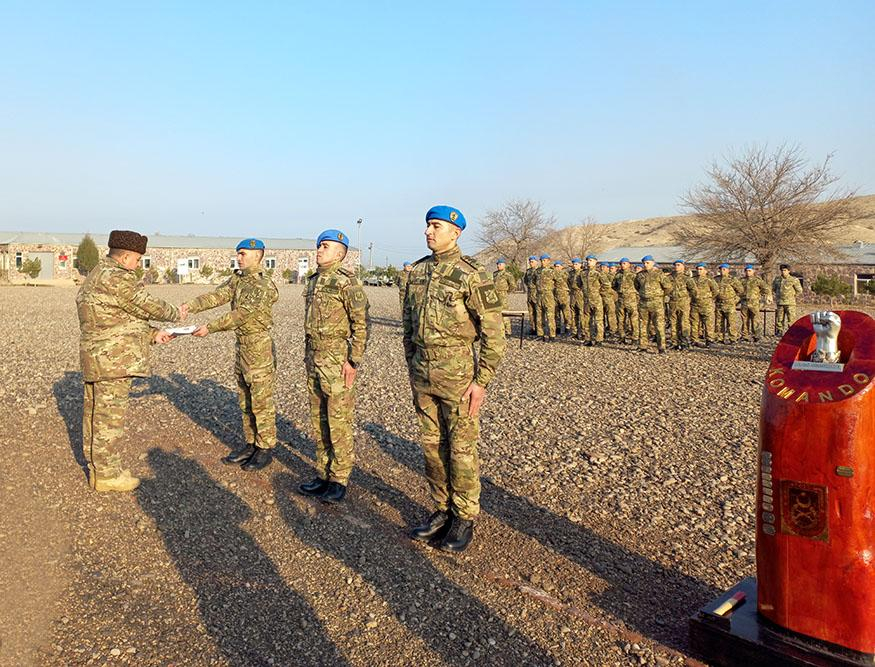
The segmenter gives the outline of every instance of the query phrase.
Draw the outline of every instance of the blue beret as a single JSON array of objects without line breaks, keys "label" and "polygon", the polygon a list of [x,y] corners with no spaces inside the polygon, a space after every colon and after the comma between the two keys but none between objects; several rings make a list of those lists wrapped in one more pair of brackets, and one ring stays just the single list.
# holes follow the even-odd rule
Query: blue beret
[{"label": "blue beret", "polygon": [[535,255],[529,256],[529,261],[537,261],[538,259],[539,258]]},{"label": "blue beret", "polygon": [[624,257],[620,259],[620,263],[629,262],[630,262],[629,258],[625,257]]},{"label": "blue beret", "polygon": [[341,243],[347,248],[349,247],[349,238],[342,232],[335,229],[329,229],[322,232],[317,239],[316,244],[317,248],[323,241],[333,241]]},{"label": "blue beret", "polygon": [[590,254],[586,256],[586,259],[588,260],[592,259],[595,260],[598,258],[594,255]]},{"label": "blue beret", "polygon": [[504,257],[500,258],[496,261],[496,264],[506,264],[506,261]]},{"label": "blue beret", "polygon": [[638,263],[635,263],[634,266],[641,268],[643,268],[643,263],[642,265],[639,261]]},{"label": "blue beret", "polygon": [[264,250],[265,248],[263,241],[253,238],[248,238],[250,239],[245,239],[239,242],[235,249],[238,251],[242,249],[260,250]]},{"label": "blue beret", "polygon": [[723,263],[719,265],[718,268],[722,269],[723,268],[730,268],[730,265],[727,263]]},{"label": "blue beret", "polygon": [[457,226],[459,229],[464,230],[466,226],[466,221],[461,211],[453,207],[444,205],[439,205],[431,208],[426,215],[426,222],[433,219],[445,221]]},{"label": "blue beret", "polygon": [[677,259],[673,261],[673,264],[685,264],[685,261],[682,259]]},{"label": "blue beret", "polygon": [[411,262],[407,261],[404,261],[403,263],[403,267],[411,266]]},{"label": "blue beret", "polygon": [[542,254],[540,257],[541,260],[548,260],[550,259],[550,255],[545,253],[546,254]]},{"label": "blue beret", "polygon": [[564,263],[560,260],[556,260],[554,263],[554,266],[562,266],[563,264]]},{"label": "blue beret", "polygon": [[707,268],[707,264],[701,262],[696,264],[696,268]]},{"label": "blue beret", "polygon": [[744,266],[745,270],[753,270],[754,268],[755,267],[751,264],[748,264]]},{"label": "blue beret", "polygon": [[572,264],[579,264],[581,263],[581,259],[578,257],[574,257],[572,260]]},{"label": "blue beret", "polygon": [[646,256],[642,257],[642,262],[649,261],[655,261],[652,255],[644,255]]}]

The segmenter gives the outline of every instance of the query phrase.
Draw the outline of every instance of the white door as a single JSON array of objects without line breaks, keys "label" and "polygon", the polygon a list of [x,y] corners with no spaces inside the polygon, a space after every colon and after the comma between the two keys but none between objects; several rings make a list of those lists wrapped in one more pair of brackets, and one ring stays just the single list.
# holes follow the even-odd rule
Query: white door
[{"label": "white door", "polygon": [[41,270],[38,278],[42,280],[46,280],[54,278],[54,253],[50,252],[39,252],[35,253],[28,253],[28,258],[34,259],[35,258],[39,259],[41,263]]}]

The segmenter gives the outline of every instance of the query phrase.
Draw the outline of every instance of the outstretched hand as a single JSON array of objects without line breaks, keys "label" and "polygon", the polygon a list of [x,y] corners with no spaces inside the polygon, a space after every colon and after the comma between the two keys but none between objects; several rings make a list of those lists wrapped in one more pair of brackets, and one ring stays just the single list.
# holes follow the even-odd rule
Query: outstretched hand
[{"label": "outstretched hand", "polygon": [[206,325],[202,325],[191,334],[191,335],[195,337],[205,337],[209,335],[209,331]]}]

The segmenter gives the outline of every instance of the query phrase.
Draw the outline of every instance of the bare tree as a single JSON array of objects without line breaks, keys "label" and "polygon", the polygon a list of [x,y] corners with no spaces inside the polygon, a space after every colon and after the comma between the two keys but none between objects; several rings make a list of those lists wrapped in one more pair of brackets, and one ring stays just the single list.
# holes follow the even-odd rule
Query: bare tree
[{"label": "bare tree", "polygon": [[742,260],[749,255],[753,255],[763,268],[764,273],[771,275],[780,261],[811,261],[826,256],[841,256],[836,244],[849,224],[861,217],[852,201],[856,192],[833,190],[838,178],[831,173],[829,167],[832,155],[828,155],[821,164],[810,166],[799,147],[782,145],[772,152],[766,147],[752,147],[737,156],[726,157],[725,164],[714,163],[707,172],[711,182],[691,188],[680,203],[694,215],[678,225],[674,240],[696,256],[712,260]]},{"label": "bare tree", "polygon": [[524,265],[525,259],[536,250],[536,246],[554,227],[556,223],[555,216],[545,214],[540,203],[530,200],[513,200],[504,204],[501,208],[488,211],[481,223],[477,238],[485,252],[496,255],[503,255],[509,262],[518,267]]},{"label": "bare tree", "polygon": [[583,258],[587,253],[596,253],[604,248],[605,227],[597,222],[592,216],[586,216],[579,225],[571,226],[560,229],[547,240],[548,248],[558,253],[568,260],[577,257]]}]

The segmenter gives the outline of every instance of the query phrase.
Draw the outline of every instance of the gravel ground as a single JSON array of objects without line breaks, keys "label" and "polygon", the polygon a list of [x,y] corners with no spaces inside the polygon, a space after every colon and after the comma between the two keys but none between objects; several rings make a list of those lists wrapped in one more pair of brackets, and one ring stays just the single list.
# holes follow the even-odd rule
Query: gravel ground
[{"label": "gravel ground", "polygon": [[[131,495],[97,495],[86,487],[80,441],[82,393],[73,289],[11,287],[0,290],[0,309],[15,326],[0,330],[3,451],[11,454],[2,482],[0,646],[1,664],[272,665],[605,665],[694,663],[687,644],[687,619],[698,607],[754,570],[754,497],[756,430],[762,381],[774,340],[663,356],[639,354],[614,344],[595,350],[571,343],[513,342],[484,407],[482,435],[483,510],[473,546],[463,556],[448,556],[405,538],[406,529],[430,511],[402,351],[396,290],[368,287],[373,325],[357,399],[357,465],[346,504],[335,509],[296,495],[295,486],[313,475],[302,352],[302,289],[283,285],[275,319],[279,360],[278,405],[280,425],[276,463],[253,475],[220,464],[220,457],[241,443],[230,334],[178,340],[153,352],[154,377],[135,382],[123,457],[144,483]],[[178,304],[205,289],[197,286],[160,286],[154,292]],[[511,307],[523,308],[523,295],[512,295]]]}]

